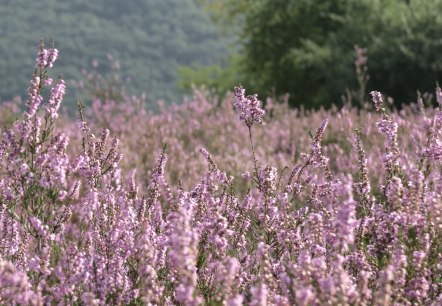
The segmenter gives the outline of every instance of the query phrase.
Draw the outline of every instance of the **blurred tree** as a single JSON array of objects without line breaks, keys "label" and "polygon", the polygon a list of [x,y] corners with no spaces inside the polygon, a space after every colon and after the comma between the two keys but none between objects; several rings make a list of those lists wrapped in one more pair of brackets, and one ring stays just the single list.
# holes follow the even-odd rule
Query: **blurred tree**
[{"label": "blurred tree", "polygon": [[[224,63],[211,65],[210,66],[202,65],[182,66],[178,68],[178,72],[181,77],[180,80],[180,84],[181,88],[188,90],[192,88],[195,85],[200,87],[203,86],[215,91],[218,95],[222,96],[228,91],[232,91],[232,89],[240,83],[248,89],[247,93],[252,85],[245,76],[243,72],[238,68],[242,63],[242,57],[239,55],[232,55],[224,59]],[[229,64],[225,62],[229,60]]]},{"label": "blurred tree", "polygon": [[357,83],[354,64],[355,58],[354,45],[367,48],[369,75],[368,90],[375,89],[395,98],[397,103],[415,101],[417,91],[433,91],[436,83],[442,76],[442,26],[442,0],[338,0],[334,1],[326,0],[198,0],[211,9],[214,21],[224,24],[227,34],[230,28],[240,28],[239,43],[242,47],[234,67],[228,68],[232,71],[236,69],[237,73],[229,73],[242,76],[250,84],[252,89],[262,94],[270,91],[278,94],[290,93],[292,105],[305,105],[310,108],[339,102],[346,89],[357,87]]},{"label": "blurred tree", "polygon": [[[32,72],[33,61],[30,55],[34,54],[41,37],[55,37],[56,47],[60,49],[60,56],[55,73],[63,71],[63,78],[76,80],[85,79],[81,72],[83,68],[88,69],[95,58],[101,63],[98,67],[99,72],[105,74],[110,71],[106,58],[108,53],[121,62],[121,80],[131,79],[128,89],[132,92],[145,92],[150,101],[163,97],[167,101],[181,100],[180,95],[184,92],[178,88],[179,77],[175,71],[179,65],[211,65],[219,61],[227,51],[225,40],[219,37],[217,27],[210,19],[207,12],[192,0],[133,0],[129,1],[109,0],[73,0],[67,1],[45,0],[36,1],[20,0],[2,0],[0,4],[0,78],[0,97],[4,100],[19,94],[25,97],[29,76]],[[67,93],[71,93],[73,88],[69,87]]]}]

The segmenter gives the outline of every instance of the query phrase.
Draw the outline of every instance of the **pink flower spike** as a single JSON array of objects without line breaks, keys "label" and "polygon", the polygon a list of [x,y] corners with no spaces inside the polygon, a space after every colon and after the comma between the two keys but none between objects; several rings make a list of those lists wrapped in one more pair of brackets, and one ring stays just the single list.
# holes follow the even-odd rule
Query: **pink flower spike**
[{"label": "pink flower spike", "polygon": [[249,128],[255,123],[262,124],[263,122],[263,117],[265,112],[260,106],[260,102],[257,98],[257,94],[245,97],[245,90],[241,85],[234,88],[235,95],[235,100],[234,105],[236,110],[240,116],[240,120],[244,121]]}]

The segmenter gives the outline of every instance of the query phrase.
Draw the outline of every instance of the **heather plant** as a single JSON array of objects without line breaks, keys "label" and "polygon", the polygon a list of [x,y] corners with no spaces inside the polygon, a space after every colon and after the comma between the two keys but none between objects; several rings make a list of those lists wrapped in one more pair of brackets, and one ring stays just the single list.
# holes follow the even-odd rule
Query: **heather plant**
[{"label": "heather plant", "polygon": [[[291,109],[274,99],[266,100],[265,108],[256,95],[246,96],[244,87],[239,86],[221,102],[201,90],[181,105],[159,106],[158,112],[148,112],[142,106],[143,97],[128,97],[123,90],[117,95],[96,95],[89,110],[79,101],[76,122],[60,122],[59,110],[66,88],[62,79],[52,80],[49,74],[59,52],[53,46],[46,48],[42,42],[38,50],[36,69],[30,84],[24,113],[14,124],[3,129],[0,150],[0,303],[16,305],[399,305],[439,305],[442,301],[442,204],[440,175],[442,115],[442,90],[436,89],[437,108],[424,107],[422,102],[399,111],[389,110],[381,93],[371,92],[375,113],[349,107],[311,112]],[[311,133],[303,128],[317,127]]]}]

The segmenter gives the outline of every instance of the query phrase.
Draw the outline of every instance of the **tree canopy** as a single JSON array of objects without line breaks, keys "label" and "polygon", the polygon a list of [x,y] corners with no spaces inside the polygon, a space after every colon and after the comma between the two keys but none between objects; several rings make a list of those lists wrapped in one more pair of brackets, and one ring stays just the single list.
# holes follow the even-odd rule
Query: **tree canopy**
[{"label": "tree canopy", "polygon": [[[339,103],[346,90],[357,86],[354,63],[355,59],[354,45],[367,48],[369,80],[368,89],[375,89],[393,97],[397,103],[407,102],[416,100],[416,90],[433,92],[437,81],[442,77],[442,1],[438,0],[421,1],[417,0],[257,0],[226,1],[208,0],[204,2],[211,8],[215,20],[240,28],[240,60],[236,59],[235,68],[239,76],[255,91],[262,93],[272,92],[277,94],[290,93],[292,105],[305,105],[309,107]],[[221,79],[217,82],[229,82]]]}]

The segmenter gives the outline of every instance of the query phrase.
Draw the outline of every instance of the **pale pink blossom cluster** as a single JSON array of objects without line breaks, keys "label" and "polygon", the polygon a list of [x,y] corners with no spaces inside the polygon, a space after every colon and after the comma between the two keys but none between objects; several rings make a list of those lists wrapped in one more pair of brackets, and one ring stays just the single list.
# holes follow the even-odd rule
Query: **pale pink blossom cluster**
[{"label": "pale pink blossom cluster", "polygon": [[52,119],[54,119],[58,117],[58,112],[61,103],[65,94],[65,90],[66,88],[64,80],[60,79],[58,81],[53,88],[52,88],[50,97],[47,104],[46,105],[46,109]]},{"label": "pale pink blossom cluster", "polygon": [[46,49],[45,48],[43,43],[41,43],[39,47],[39,50],[37,55],[36,62],[37,65],[40,69],[51,68],[54,66],[54,63],[58,57],[58,50],[54,48]]},{"label": "pale pink blossom cluster", "polygon": [[249,128],[255,123],[261,124],[263,121],[263,117],[265,112],[260,106],[260,102],[257,98],[257,95],[253,95],[245,96],[245,90],[241,85],[236,87],[235,87],[234,91],[235,95],[235,101],[234,105],[236,109],[240,116],[240,119],[244,121]]}]

